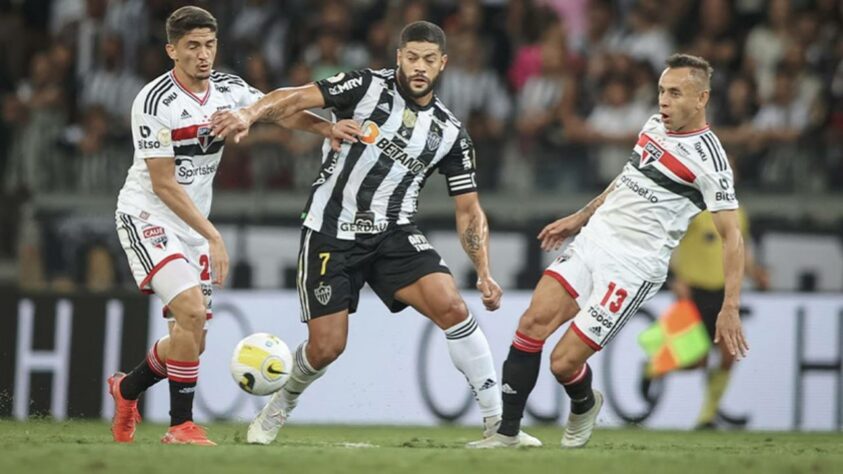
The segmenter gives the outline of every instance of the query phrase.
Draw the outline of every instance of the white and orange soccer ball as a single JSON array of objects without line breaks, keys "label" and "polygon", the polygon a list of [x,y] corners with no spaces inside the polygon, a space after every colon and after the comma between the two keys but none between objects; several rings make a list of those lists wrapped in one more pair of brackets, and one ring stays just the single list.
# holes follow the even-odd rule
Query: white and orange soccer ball
[{"label": "white and orange soccer ball", "polygon": [[241,389],[251,394],[261,396],[271,394],[281,389],[288,379],[292,370],[293,364],[292,355],[286,343],[276,336],[266,333],[255,333],[245,338],[238,343],[234,350],[230,364],[230,373]]}]

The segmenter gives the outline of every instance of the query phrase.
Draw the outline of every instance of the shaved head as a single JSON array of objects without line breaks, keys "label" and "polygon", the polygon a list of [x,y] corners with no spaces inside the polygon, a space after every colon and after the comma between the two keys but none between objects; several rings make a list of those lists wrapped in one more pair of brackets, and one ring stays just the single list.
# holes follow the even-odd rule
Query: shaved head
[{"label": "shaved head", "polygon": [[687,68],[690,74],[690,78],[700,91],[710,90],[711,77],[713,73],[713,69],[709,63],[704,59],[700,57],[686,54],[675,54],[666,59],[666,64],[670,69]]}]

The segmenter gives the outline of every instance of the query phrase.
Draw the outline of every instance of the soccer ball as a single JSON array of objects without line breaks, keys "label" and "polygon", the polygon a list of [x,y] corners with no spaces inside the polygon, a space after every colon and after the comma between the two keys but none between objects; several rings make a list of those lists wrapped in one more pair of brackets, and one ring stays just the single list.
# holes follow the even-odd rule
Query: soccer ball
[{"label": "soccer ball", "polygon": [[251,394],[260,396],[268,395],[277,391],[285,384],[289,377],[293,366],[292,356],[288,347],[279,337],[266,333],[255,333],[245,338],[238,343],[234,350],[230,364],[230,371],[232,376],[241,389]]}]

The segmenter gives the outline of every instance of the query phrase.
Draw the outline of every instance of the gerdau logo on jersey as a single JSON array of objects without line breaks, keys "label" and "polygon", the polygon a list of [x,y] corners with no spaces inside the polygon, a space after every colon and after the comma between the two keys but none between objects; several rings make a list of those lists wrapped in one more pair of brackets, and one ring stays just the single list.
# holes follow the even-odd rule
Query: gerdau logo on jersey
[{"label": "gerdau logo on jersey", "polygon": [[384,154],[395,161],[400,163],[412,173],[417,174],[424,170],[425,164],[418,160],[409,156],[401,146],[385,138],[383,138],[377,142],[376,146],[383,151]]}]

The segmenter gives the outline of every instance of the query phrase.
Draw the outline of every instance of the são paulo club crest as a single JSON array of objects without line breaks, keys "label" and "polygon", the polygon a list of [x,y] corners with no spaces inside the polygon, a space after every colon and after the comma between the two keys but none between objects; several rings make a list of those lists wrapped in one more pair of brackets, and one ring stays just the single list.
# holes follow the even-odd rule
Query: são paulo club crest
[{"label": "s\u00e3o paulo club crest", "polygon": [[167,249],[168,238],[163,227],[151,225],[145,225],[142,229],[143,238],[145,242],[161,250]]},{"label": "s\u00e3o paulo club crest", "polygon": [[661,148],[652,141],[648,140],[644,146],[642,151],[641,158],[640,166],[645,166],[659,160],[663,156],[664,152]]},{"label": "s\u00e3o paulo club crest", "polygon": [[203,125],[198,127],[197,132],[197,136],[198,142],[203,152],[206,152],[215,139],[215,137],[211,135],[211,127],[208,125]]}]

